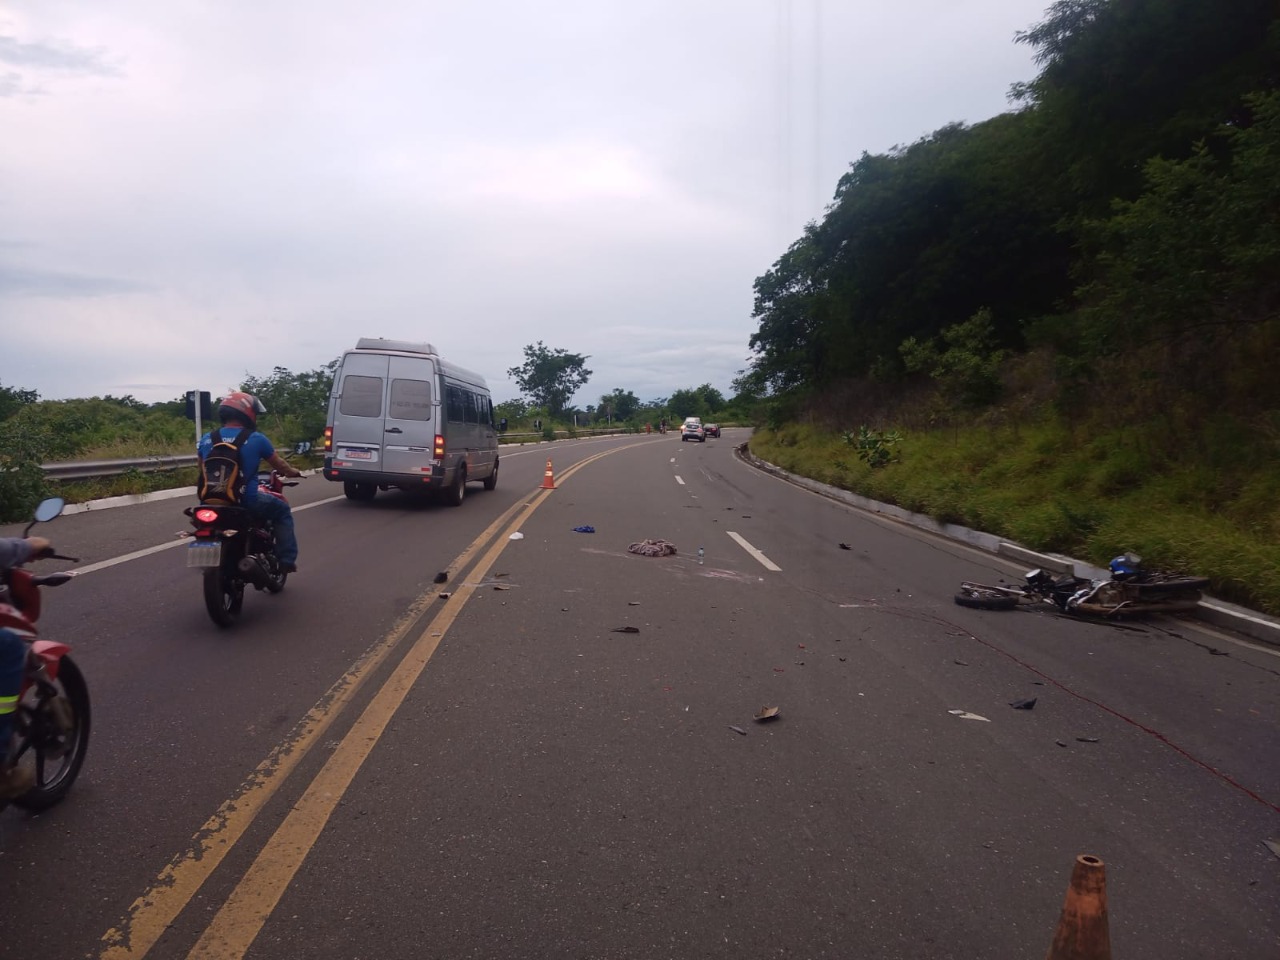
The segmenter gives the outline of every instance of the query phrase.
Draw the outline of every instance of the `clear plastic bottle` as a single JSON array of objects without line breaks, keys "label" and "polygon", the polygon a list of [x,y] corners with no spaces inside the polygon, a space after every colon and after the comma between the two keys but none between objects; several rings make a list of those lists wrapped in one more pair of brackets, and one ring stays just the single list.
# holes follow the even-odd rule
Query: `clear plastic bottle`
[{"label": "clear plastic bottle", "polygon": [[699,565],[704,565],[704,547],[700,545],[698,548],[698,559]]}]

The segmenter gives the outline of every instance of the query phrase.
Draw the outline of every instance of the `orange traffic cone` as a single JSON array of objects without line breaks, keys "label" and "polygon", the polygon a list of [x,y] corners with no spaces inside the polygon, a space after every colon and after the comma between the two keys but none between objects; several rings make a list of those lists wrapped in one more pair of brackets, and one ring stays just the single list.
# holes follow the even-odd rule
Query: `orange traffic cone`
[{"label": "orange traffic cone", "polygon": [[1045,960],[1111,960],[1104,863],[1099,858],[1081,854],[1076,860],[1054,939]]},{"label": "orange traffic cone", "polygon": [[555,485],[553,473],[552,462],[548,457],[543,481],[540,488],[543,489],[555,489]]}]

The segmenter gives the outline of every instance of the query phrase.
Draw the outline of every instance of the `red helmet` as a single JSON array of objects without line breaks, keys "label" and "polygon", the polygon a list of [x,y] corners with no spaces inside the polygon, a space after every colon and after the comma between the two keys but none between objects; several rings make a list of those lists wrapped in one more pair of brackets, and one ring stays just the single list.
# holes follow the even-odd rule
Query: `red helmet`
[{"label": "red helmet", "polygon": [[252,426],[256,426],[258,414],[266,412],[265,407],[254,395],[240,391],[236,391],[221,399],[219,407],[219,416],[220,422],[225,423],[231,418],[243,420]]}]

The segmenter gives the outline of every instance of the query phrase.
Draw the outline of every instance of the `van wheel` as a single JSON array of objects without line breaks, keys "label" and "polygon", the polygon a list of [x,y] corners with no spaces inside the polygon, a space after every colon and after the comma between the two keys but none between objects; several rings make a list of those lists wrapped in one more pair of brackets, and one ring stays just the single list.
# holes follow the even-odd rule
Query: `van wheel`
[{"label": "van wheel", "polygon": [[371,501],[376,497],[377,491],[377,485],[370,483],[364,483],[352,481],[344,481],[344,493],[347,498],[354,501],[360,501],[364,502]]},{"label": "van wheel", "polygon": [[445,497],[445,501],[447,505],[456,507],[461,505],[464,501],[465,495],[466,474],[463,466],[459,465],[455,472],[455,480],[453,484],[446,492]]},{"label": "van wheel", "polygon": [[497,484],[499,464],[496,460],[491,473],[483,482],[483,486],[486,491],[491,491],[495,489]]}]

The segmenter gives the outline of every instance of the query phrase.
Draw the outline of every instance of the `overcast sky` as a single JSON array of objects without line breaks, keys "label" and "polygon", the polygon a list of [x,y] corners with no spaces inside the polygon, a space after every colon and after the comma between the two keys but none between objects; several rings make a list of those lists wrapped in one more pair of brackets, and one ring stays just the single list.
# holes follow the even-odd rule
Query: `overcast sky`
[{"label": "overcast sky", "polygon": [[485,374],[499,402],[519,393],[506,374],[535,340],[590,356],[591,380],[575,399],[583,407],[617,387],[648,400],[708,382],[726,393],[750,354],[752,286],[829,201],[840,176],[859,155],[911,142],[951,121],[977,122],[1006,110],[1009,85],[1035,75],[1030,51],[1012,37],[1041,19],[1049,0],[584,0],[340,3],[333,0],[33,0],[0,8],[0,385],[37,390],[44,399],[116,394],[157,402],[196,388],[225,392],[248,374],[316,369],[364,335],[431,341],[452,361]]}]

